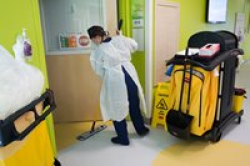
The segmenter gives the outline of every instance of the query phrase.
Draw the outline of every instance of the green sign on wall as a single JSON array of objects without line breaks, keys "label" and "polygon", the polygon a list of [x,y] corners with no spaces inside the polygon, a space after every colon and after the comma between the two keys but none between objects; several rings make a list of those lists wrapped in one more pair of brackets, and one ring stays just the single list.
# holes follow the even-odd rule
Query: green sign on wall
[{"label": "green sign on wall", "polygon": [[145,5],[143,0],[132,0],[131,3],[131,9],[132,27],[132,36],[138,43],[138,51],[144,51],[145,36],[144,32],[145,33],[144,23],[145,21]]}]

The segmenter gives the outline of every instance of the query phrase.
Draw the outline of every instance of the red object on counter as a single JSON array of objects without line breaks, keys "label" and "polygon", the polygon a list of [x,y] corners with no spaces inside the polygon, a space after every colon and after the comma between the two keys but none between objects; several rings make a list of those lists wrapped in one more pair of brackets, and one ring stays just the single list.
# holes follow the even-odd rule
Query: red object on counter
[{"label": "red object on counter", "polygon": [[209,43],[207,44],[201,48],[200,48],[199,52],[199,56],[202,57],[207,58],[211,58],[215,55],[217,55],[217,54],[220,50],[220,44],[215,44]]}]

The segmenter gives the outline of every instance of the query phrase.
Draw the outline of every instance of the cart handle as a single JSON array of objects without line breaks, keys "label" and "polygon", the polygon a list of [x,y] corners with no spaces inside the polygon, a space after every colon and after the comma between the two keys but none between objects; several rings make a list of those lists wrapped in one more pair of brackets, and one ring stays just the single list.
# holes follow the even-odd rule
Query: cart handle
[{"label": "cart handle", "polygon": [[[53,91],[49,90],[46,90],[46,91],[41,97],[36,100],[35,100],[26,106],[15,113],[11,115],[4,120],[0,120],[0,126],[1,130],[0,137],[1,139],[5,138],[4,141],[0,139],[0,146],[5,146],[12,142],[16,140],[21,140],[24,138],[49,115],[56,107]],[[35,121],[28,127],[23,131],[20,134],[17,130],[14,124],[14,121],[24,114],[29,111],[33,111],[35,115]],[[44,109],[48,106],[50,107],[45,111],[44,111],[42,115],[38,115],[36,111],[35,106],[42,101],[44,102]]]},{"label": "cart handle", "polygon": [[[232,50],[224,52],[220,54],[214,59],[212,61],[209,65],[206,65],[201,62],[195,61],[196,60],[187,59],[186,62],[187,64],[191,64],[191,65],[200,67],[207,71],[211,71],[221,63],[228,59],[228,58],[235,57],[239,55],[243,55],[244,53],[245,52],[241,49],[232,49]],[[184,63],[183,59],[179,59],[171,58],[167,63],[167,65],[176,64],[184,64]]]},{"label": "cart handle", "polygon": [[49,106],[48,110],[44,111],[43,114],[39,116],[36,111],[36,109],[33,109],[33,111],[35,114],[35,121],[28,127],[23,131],[20,134],[16,129],[15,132],[16,138],[17,140],[21,140],[26,137],[29,133],[45,119],[56,107],[56,106],[53,93],[51,90],[47,90],[45,94],[42,95],[39,99],[34,102],[35,105],[41,102],[42,101],[44,101],[44,108],[45,110],[47,106]]}]

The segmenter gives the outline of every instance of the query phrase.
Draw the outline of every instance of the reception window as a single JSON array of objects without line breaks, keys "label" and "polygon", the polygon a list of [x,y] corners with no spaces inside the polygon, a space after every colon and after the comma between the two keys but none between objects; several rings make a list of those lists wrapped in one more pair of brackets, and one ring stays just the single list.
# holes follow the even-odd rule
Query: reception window
[{"label": "reception window", "polygon": [[41,18],[43,26],[44,39],[45,39],[46,54],[61,54],[69,52],[86,51],[90,50],[90,40],[87,34],[87,30],[90,26],[95,25],[100,25],[105,27],[105,16],[103,0],[40,0],[41,12]]}]

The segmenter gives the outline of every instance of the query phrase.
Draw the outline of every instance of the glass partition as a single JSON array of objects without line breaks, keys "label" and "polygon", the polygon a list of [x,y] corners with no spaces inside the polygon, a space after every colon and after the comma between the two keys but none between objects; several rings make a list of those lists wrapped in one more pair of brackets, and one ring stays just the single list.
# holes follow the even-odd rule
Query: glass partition
[{"label": "glass partition", "polygon": [[41,8],[41,14],[44,34],[46,51],[47,53],[55,51],[63,52],[65,51],[88,50],[90,49],[90,42],[89,38],[87,34],[87,30],[90,26],[95,25],[99,25],[104,26],[105,20],[104,7],[103,0],[40,0]]}]

